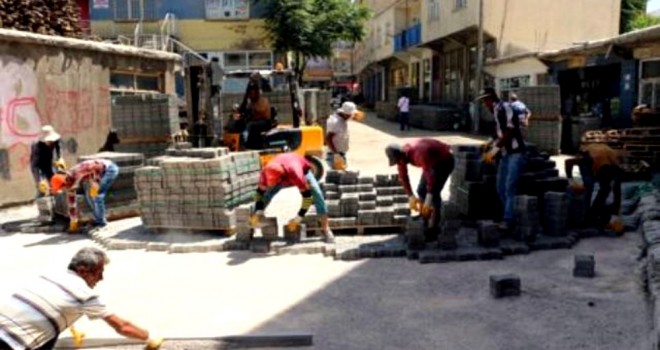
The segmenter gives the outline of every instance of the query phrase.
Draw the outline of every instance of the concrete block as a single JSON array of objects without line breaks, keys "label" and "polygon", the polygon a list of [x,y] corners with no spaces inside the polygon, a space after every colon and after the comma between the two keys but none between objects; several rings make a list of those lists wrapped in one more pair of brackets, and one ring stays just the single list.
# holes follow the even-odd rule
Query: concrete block
[{"label": "concrete block", "polygon": [[375,202],[377,197],[376,193],[375,191],[372,191],[368,192],[360,193],[358,198],[360,202],[365,201],[371,201]]},{"label": "concrete block", "polygon": [[375,210],[377,206],[375,201],[361,201],[358,206],[359,210]]},{"label": "concrete block", "polygon": [[270,252],[271,248],[271,241],[266,239],[255,239],[250,242],[250,249],[253,253],[257,253],[266,254]]},{"label": "concrete block", "polygon": [[500,249],[503,255],[509,255],[528,254],[530,250],[528,245],[524,243],[510,240],[504,240],[500,242]]},{"label": "concrete block", "polygon": [[375,181],[374,177],[368,176],[360,176],[358,179],[358,184],[369,184],[373,185]]},{"label": "concrete block", "polygon": [[499,245],[500,234],[496,224],[491,221],[480,221],[478,224],[478,243],[485,247],[494,247]]},{"label": "concrete block", "polygon": [[449,231],[445,231],[447,232],[442,232],[438,237],[438,248],[442,250],[454,250],[458,248],[458,242],[457,244],[456,233],[458,232]]},{"label": "concrete block", "polygon": [[301,241],[302,237],[306,235],[306,225],[302,224],[297,227],[297,228],[293,230],[289,230],[288,225],[284,225],[282,229],[284,234],[284,238],[286,242],[291,243],[297,243]]},{"label": "concrete block", "polygon": [[521,283],[520,279],[517,275],[511,274],[506,274],[502,275],[490,275],[490,291],[491,295],[495,298],[500,298],[514,296],[519,296],[521,293]]},{"label": "concrete block", "polygon": [[576,255],[574,259],[574,263],[573,275],[574,277],[593,278],[595,275],[595,260],[593,255]]},{"label": "concrete block", "polygon": [[328,200],[339,200],[341,196],[340,195],[338,192],[335,192],[329,191],[325,193],[325,199]]}]

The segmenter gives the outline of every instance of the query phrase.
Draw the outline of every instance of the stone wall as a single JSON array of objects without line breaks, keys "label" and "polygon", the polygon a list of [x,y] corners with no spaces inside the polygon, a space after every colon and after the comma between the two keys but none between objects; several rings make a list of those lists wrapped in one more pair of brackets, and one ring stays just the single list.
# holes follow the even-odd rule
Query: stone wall
[{"label": "stone wall", "polygon": [[171,74],[178,59],[175,55],[79,40],[45,36],[0,29],[0,194],[0,206],[29,201],[34,198],[36,190],[30,170],[30,145],[37,140],[43,125],[51,124],[62,137],[62,151],[68,164],[74,164],[78,156],[97,152],[104,143],[111,126],[110,77],[112,71],[121,70],[125,72],[161,72],[164,76],[164,87],[173,87]]}]

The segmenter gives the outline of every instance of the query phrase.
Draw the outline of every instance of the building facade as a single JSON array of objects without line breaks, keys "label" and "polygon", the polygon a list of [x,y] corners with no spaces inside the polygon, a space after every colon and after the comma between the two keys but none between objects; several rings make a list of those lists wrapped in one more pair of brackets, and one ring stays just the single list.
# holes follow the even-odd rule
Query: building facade
[{"label": "building facade", "polygon": [[[355,51],[356,71],[360,71],[367,98],[370,102],[389,100],[395,95],[397,89],[404,86],[412,87],[421,102],[451,102],[466,103],[475,98],[480,16],[480,2],[483,9],[484,57],[491,60],[516,55],[553,50],[570,46],[577,42],[616,36],[619,30],[620,0],[585,0],[576,2],[567,0],[362,0],[375,13],[369,24],[369,34],[366,40],[359,44]],[[532,60],[521,67],[512,67],[505,62],[487,66],[485,73],[486,84],[500,88],[543,82],[547,78],[543,64],[539,61]]]},{"label": "building facade", "polygon": [[274,64],[274,55],[266,39],[262,18],[264,10],[263,2],[246,0],[89,0],[89,10],[92,33],[103,38],[130,42],[139,46],[161,49],[164,42],[161,37],[166,36],[176,39],[184,50],[189,50],[208,58],[217,58],[223,68],[227,70],[244,69],[271,69]]}]

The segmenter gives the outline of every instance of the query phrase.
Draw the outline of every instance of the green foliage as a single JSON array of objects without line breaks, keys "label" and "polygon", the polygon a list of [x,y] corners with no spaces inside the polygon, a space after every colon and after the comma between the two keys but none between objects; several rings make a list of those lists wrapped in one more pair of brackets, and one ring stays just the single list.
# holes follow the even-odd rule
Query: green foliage
[{"label": "green foliage", "polygon": [[621,3],[620,30],[621,34],[627,32],[640,28],[634,26],[635,21],[641,20],[638,18],[646,15],[646,7],[648,0],[622,0]]},{"label": "green foliage", "polygon": [[293,52],[296,58],[295,69],[301,77],[307,59],[314,57],[330,57],[333,53],[333,45],[338,41],[347,41],[354,42],[361,41],[365,35],[365,24],[371,15],[369,10],[365,7],[347,0],[259,0],[266,3],[265,23],[268,35],[275,51],[282,52]]},{"label": "green foliage", "polygon": [[660,23],[660,17],[652,16],[646,13],[642,13],[635,16],[629,24],[631,30],[636,30],[641,29],[652,26],[659,25]]}]

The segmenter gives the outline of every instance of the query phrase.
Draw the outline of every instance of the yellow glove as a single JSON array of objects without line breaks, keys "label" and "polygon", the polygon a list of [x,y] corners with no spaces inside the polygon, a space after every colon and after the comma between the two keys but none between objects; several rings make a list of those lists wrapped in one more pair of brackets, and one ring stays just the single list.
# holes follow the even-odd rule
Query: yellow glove
[{"label": "yellow glove", "polygon": [[99,196],[99,184],[96,182],[92,182],[90,185],[89,192],[89,196],[93,199]]},{"label": "yellow glove", "polygon": [[145,350],[159,350],[162,345],[164,341],[164,339],[162,338],[151,338],[149,339],[148,339],[145,345]]},{"label": "yellow glove", "polygon": [[483,162],[487,164],[494,164],[495,160],[495,157],[499,151],[499,148],[495,147],[483,155]]},{"label": "yellow glove", "polygon": [[77,233],[79,229],[79,225],[77,220],[71,220],[69,225],[68,232],[71,233]]},{"label": "yellow glove", "polygon": [[433,207],[432,200],[432,196],[431,194],[427,194],[425,200],[425,201],[421,208],[420,213],[420,214],[423,218],[428,219],[433,215],[435,208]]},{"label": "yellow glove", "polygon": [[57,171],[60,172],[65,172],[66,170],[66,163],[63,158],[59,158],[58,160],[54,162],[54,165]]},{"label": "yellow glove", "polygon": [[85,333],[77,330],[72,326],[71,325],[70,330],[73,339],[73,343],[76,348],[80,348],[83,346],[85,335]]},{"label": "yellow glove", "polygon": [[482,144],[481,144],[480,148],[482,153],[487,153],[490,149],[492,145],[492,143],[491,142],[487,142]]},{"label": "yellow glove", "polygon": [[420,212],[421,210],[421,203],[419,199],[416,196],[412,195],[410,196],[409,197],[409,206],[410,210]]},{"label": "yellow glove", "polygon": [[252,228],[259,226],[261,216],[263,216],[263,211],[259,210],[260,211],[257,211],[250,216],[249,223]]},{"label": "yellow glove", "polygon": [[333,169],[336,170],[346,170],[346,164],[345,160],[342,156],[338,154],[334,154],[333,161]]},{"label": "yellow glove", "polygon": [[298,229],[299,226],[303,219],[302,217],[298,216],[296,216],[296,217],[290,220],[287,225],[287,229],[290,231],[294,231]]},{"label": "yellow glove", "polygon": [[625,232],[625,228],[619,216],[613,216],[606,228],[607,229],[614,231],[615,233],[622,234]]},{"label": "yellow glove", "polygon": [[45,179],[43,179],[39,182],[38,187],[38,191],[43,195],[47,195],[49,192],[49,185],[47,180]]}]

